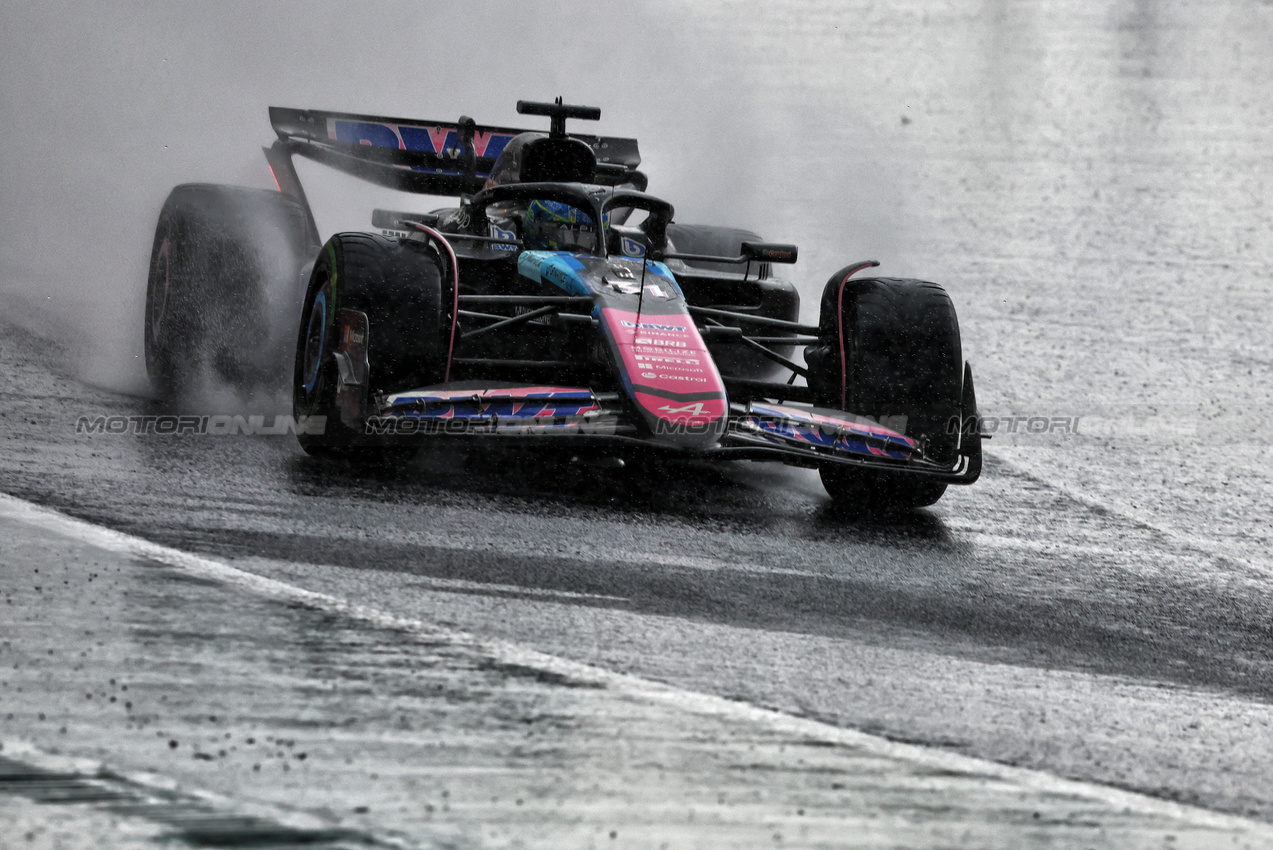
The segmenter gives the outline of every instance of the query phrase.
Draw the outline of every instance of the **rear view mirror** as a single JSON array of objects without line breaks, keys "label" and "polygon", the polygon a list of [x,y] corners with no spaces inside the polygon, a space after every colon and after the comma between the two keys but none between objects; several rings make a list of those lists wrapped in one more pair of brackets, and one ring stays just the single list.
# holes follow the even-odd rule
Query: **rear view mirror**
[{"label": "rear view mirror", "polygon": [[436,226],[439,217],[433,213],[425,213],[403,212],[380,209],[374,209],[372,216],[372,227],[384,230],[406,230],[411,228],[408,222],[416,222],[430,226]]},{"label": "rear view mirror", "polygon": [[754,261],[760,262],[793,264],[797,261],[798,246],[791,244],[760,242],[741,242],[741,256],[732,257],[683,253],[666,253],[665,258],[696,262],[727,263],[737,264],[750,263]]},{"label": "rear view mirror", "polygon": [[798,252],[798,247],[793,244],[772,243],[764,242],[743,242],[741,246],[743,258],[750,261],[793,264],[797,262]]}]

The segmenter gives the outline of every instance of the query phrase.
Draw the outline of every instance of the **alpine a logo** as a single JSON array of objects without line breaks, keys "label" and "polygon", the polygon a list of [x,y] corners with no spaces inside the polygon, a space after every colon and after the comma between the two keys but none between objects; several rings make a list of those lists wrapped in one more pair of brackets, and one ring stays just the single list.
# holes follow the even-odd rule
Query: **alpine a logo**
[{"label": "alpine a logo", "polygon": [[699,416],[703,414],[705,402],[696,402],[694,403],[676,407],[669,405],[665,405],[659,408],[662,411],[671,414],[687,414],[691,416]]}]

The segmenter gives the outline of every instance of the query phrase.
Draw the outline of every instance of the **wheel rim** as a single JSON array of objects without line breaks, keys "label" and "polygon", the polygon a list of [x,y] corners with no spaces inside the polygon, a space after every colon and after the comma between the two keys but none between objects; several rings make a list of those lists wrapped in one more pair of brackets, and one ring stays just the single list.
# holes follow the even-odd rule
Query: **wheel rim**
[{"label": "wheel rim", "polygon": [[307,378],[302,386],[307,395],[312,394],[317,383],[321,368],[322,356],[325,346],[325,339],[327,326],[325,293],[320,291],[317,295],[310,313],[306,336],[306,345],[302,373]]}]

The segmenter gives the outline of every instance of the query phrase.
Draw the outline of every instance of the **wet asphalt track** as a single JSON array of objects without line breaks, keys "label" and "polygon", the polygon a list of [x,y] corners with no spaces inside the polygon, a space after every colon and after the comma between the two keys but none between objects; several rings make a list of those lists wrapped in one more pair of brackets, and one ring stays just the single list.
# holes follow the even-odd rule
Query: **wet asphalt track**
[{"label": "wet asphalt track", "polygon": [[[241,568],[399,613],[686,687],[964,753],[1273,820],[1273,557],[1273,366],[1268,347],[1273,121],[1273,6],[1256,3],[1113,3],[814,5],[794,16],[782,4],[666,9],[642,22],[654,62],[612,66],[577,97],[612,109],[618,89],[653,93],[609,111],[607,131],[639,134],[654,182],[686,220],[717,220],[721,209],[770,238],[801,242],[801,289],[809,306],[827,272],[851,260],[875,255],[890,273],[930,275],[947,285],[956,301],[983,408],[989,415],[1082,417],[1082,435],[996,435],[982,482],[913,515],[869,518],[837,516],[812,474],[766,465],[614,473],[550,462],[426,456],[395,475],[355,473],[307,460],[287,437],[76,436],[77,416],[160,414],[154,402],[88,386],[77,375],[139,390],[137,319],[149,229],[166,188],[197,173],[242,183],[238,160],[209,161],[209,126],[182,117],[152,49],[188,21],[111,21],[137,54],[108,80],[137,78],[156,103],[97,165],[90,157],[64,163],[78,185],[36,210],[9,198],[3,308],[44,333],[0,328],[0,489],[150,539],[231,559]],[[249,53],[236,66],[200,55],[166,64],[178,81],[224,80],[219,145],[255,152],[265,105],[243,95],[274,72]],[[380,85],[386,112],[409,112],[419,85],[371,64],[365,77],[310,68],[268,98],[365,108],[365,86]],[[34,103],[6,155],[61,128],[42,100]],[[269,404],[223,397],[193,401],[188,413],[269,413]],[[492,31],[513,65],[540,61],[521,32]],[[485,78],[454,97],[454,111],[493,109]],[[137,256],[100,280],[104,250],[135,243]],[[86,209],[98,218],[70,244],[47,221],[79,221]],[[35,146],[11,173],[43,174],[48,151]],[[360,227],[364,218],[336,217],[346,197],[336,192],[319,219]],[[403,25],[404,51],[427,36]],[[368,21],[368,43],[394,37]],[[104,50],[82,37],[65,51]],[[39,252],[53,259],[29,276]],[[328,38],[321,19],[307,37]]]},{"label": "wet asphalt track", "polygon": [[1273,846],[1273,826],[899,742],[570,661],[308,589],[0,496],[0,587],[9,626],[1,643],[4,704],[0,765],[0,846],[132,848],[148,838],[213,847],[532,847],[689,848],[800,846],[826,848],[1091,848],[1208,850]]},{"label": "wet asphalt track", "polygon": [[982,485],[952,492],[937,508],[869,519],[837,515],[812,475],[773,466],[655,468],[642,474],[597,470],[546,457],[494,462],[437,452],[389,474],[332,467],[304,456],[289,438],[77,435],[75,411],[98,415],[145,415],[163,412],[153,402],[103,393],[59,374],[57,347],[11,327],[0,342],[0,368],[14,378],[7,392],[0,474],[7,492],[162,543],[228,558],[244,569],[474,634],[510,640],[560,656],[893,737],[1273,820],[1273,775],[1266,756],[1273,744],[1273,674],[1269,658],[1273,581],[1109,510],[1086,504],[992,456]]}]

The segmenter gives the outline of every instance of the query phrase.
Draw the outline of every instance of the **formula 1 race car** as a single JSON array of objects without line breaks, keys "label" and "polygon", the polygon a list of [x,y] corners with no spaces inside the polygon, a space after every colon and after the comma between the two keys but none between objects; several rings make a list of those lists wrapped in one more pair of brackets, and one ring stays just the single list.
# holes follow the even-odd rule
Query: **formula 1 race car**
[{"label": "formula 1 race car", "polygon": [[[856,263],[836,271],[824,288],[818,325],[801,325],[795,286],[774,276],[773,266],[797,261],[797,246],[766,242],[746,230],[677,224],[671,204],[647,193],[636,140],[567,133],[566,119],[600,119],[598,108],[556,103],[518,102],[518,113],[550,118],[549,133],[478,125],[466,116],[453,124],[272,107],[269,114],[278,139],[265,152],[279,192],[208,185],[175,187],[160,216],[150,270],[145,325],[146,368],[160,392],[179,393],[207,369],[238,383],[267,380],[276,363],[292,362],[293,421],[302,447],[312,455],[391,459],[431,441],[458,440],[480,445],[555,445],[613,458],[639,453],[698,458],[772,460],[816,469],[837,502],[918,507],[936,502],[949,484],[971,484],[981,473],[981,443],[971,368],[963,361],[956,312],[942,287],[925,281],[854,276],[877,262]],[[373,232],[339,232],[322,244],[293,160],[296,154],[400,192],[459,197],[459,205],[429,212],[373,211]],[[803,345],[805,365],[791,359]]]}]

